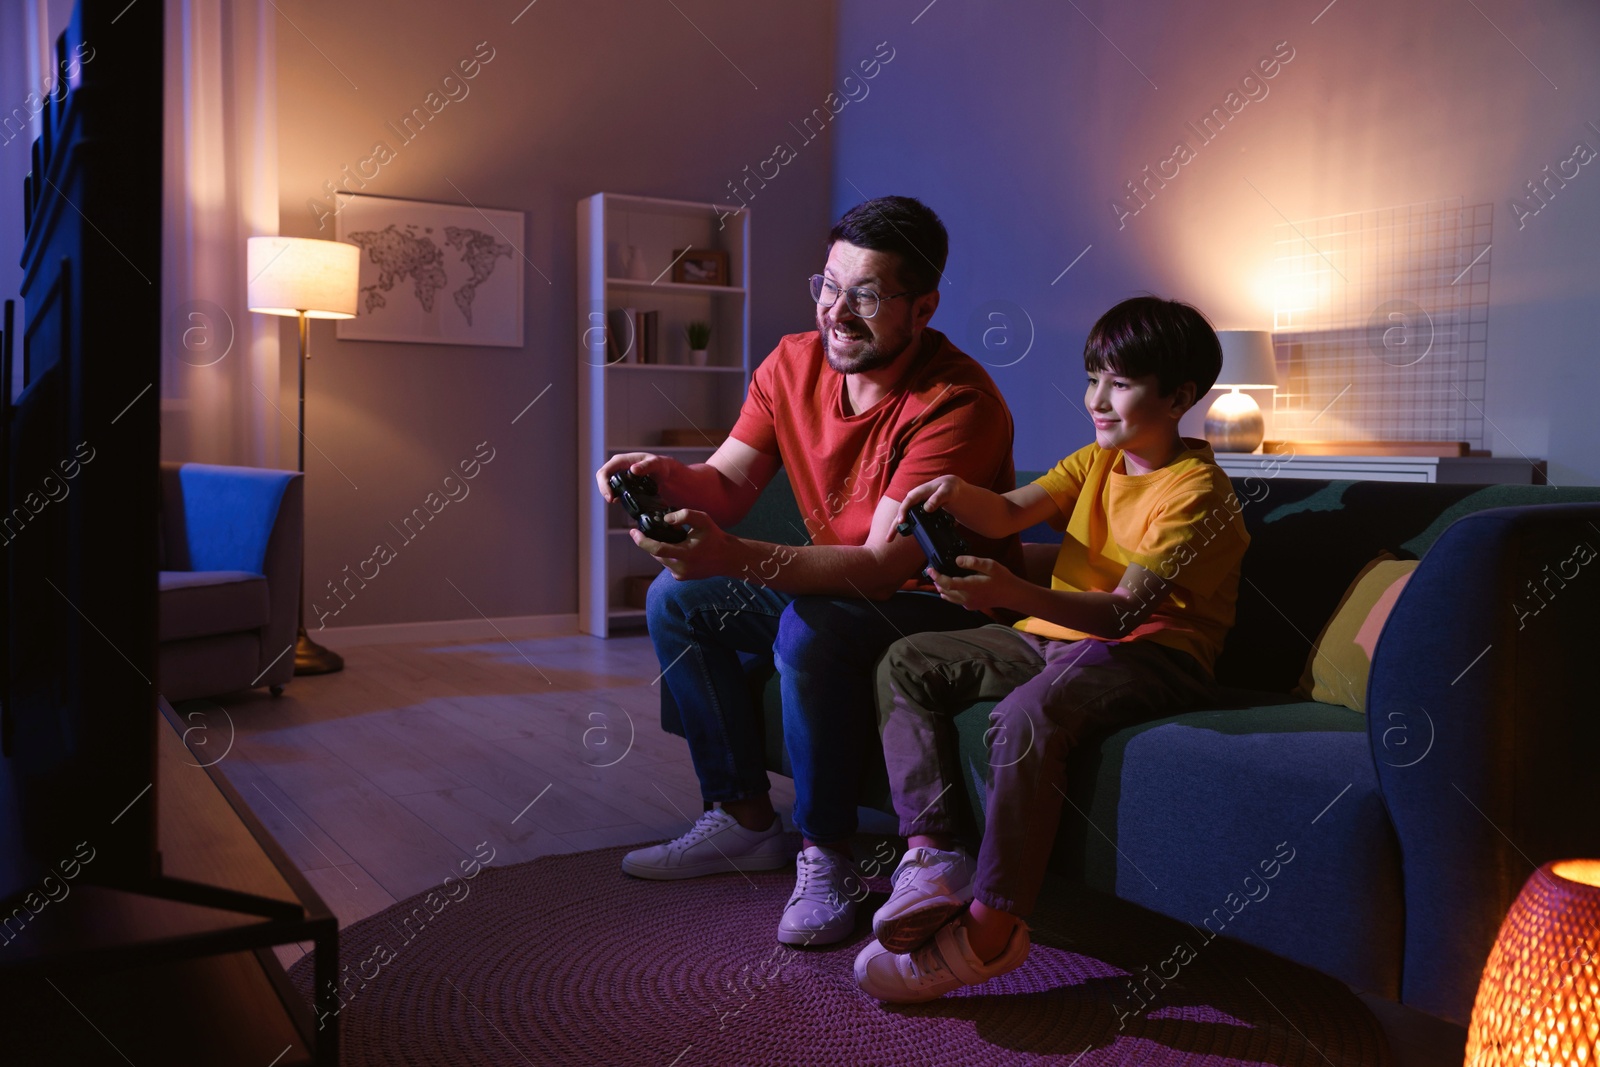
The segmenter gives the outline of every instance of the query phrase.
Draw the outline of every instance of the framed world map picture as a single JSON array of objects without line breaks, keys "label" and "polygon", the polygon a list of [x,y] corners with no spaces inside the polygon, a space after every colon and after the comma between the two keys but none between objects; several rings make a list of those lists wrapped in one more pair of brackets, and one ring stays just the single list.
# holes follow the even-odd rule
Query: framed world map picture
[{"label": "framed world map picture", "polygon": [[355,194],[344,200],[337,216],[337,238],[362,248],[357,317],[336,322],[336,335],[339,339],[521,347],[523,343],[523,278],[524,213]]}]

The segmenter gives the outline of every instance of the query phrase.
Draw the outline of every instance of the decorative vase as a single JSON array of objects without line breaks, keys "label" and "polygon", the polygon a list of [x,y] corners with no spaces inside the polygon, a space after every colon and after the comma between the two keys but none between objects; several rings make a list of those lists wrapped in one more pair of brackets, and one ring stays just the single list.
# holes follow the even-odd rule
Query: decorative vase
[{"label": "decorative vase", "polygon": [[691,349],[689,353],[690,357],[690,361],[693,366],[702,367],[708,364],[708,349]]},{"label": "decorative vase", "polygon": [[627,250],[626,263],[625,267],[628,279],[643,280],[648,278],[648,268],[645,262],[645,258],[639,246],[630,245]]}]

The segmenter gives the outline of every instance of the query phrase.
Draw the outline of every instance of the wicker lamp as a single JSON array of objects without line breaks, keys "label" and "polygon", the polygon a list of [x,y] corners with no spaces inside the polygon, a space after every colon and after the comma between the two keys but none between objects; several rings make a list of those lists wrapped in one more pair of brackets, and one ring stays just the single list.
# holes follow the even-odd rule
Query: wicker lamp
[{"label": "wicker lamp", "polygon": [[1468,1067],[1535,1064],[1593,1064],[1600,1049],[1600,860],[1567,860],[1545,864],[1527,882],[1505,918],[1482,976],[1469,1028],[1465,1062]]}]

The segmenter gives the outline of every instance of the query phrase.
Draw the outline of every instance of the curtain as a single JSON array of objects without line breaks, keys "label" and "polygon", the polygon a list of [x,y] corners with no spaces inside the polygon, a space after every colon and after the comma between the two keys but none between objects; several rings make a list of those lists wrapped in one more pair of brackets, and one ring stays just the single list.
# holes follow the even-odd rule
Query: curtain
[{"label": "curtain", "polygon": [[295,429],[278,409],[293,417],[294,396],[284,399],[280,385],[279,319],[246,310],[246,238],[278,233],[278,180],[274,9],[270,0],[166,0],[166,61],[162,300],[163,306],[162,459],[272,467],[281,466],[285,439],[292,442]]}]

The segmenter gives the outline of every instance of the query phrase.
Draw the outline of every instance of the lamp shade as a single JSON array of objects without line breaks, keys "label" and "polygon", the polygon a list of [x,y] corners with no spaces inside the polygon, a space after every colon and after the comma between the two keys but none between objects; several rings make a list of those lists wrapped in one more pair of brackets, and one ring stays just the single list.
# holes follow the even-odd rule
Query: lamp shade
[{"label": "lamp shade", "polygon": [[1270,332],[1262,330],[1224,330],[1217,333],[1223,352],[1223,366],[1215,387],[1220,388],[1275,388],[1277,383],[1273,344]]},{"label": "lamp shade", "polygon": [[1465,1062],[1468,1067],[1534,1064],[1593,1064],[1600,1046],[1600,947],[1595,936],[1600,924],[1600,860],[1567,860],[1545,864],[1528,880],[1503,922],[1482,977],[1469,1028]]},{"label": "lamp shade", "polygon": [[248,301],[249,311],[293,317],[303,312],[308,318],[342,319],[356,316],[361,249],[356,245],[332,241],[276,236],[249,238],[247,247]]}]

